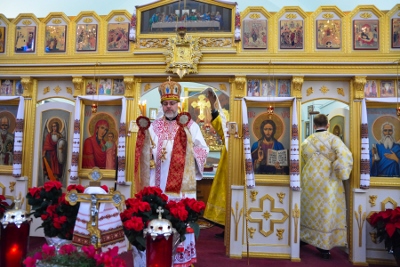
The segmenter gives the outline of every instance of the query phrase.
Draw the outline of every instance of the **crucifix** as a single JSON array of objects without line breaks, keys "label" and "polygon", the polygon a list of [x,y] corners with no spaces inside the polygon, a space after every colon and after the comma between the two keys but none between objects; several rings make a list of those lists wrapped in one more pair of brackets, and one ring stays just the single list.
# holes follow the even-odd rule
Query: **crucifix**
[{"label": "crucifix", "polygon": [[[120,212],[124,208],[125,198],[119,191],[114,191],[114,189],[110,187],[110,192],[107,194],[98,194],[78,193],[75,189],[68,192],[65,198],[72,206],[76,205],[78,203],[90,203],[90,219],[87,223],[86,228],[90,235],[90,242],[97,248],[101,248],[101,240],[100,231],[98,225],[99,205],[102,203],[112,203]],[[100,172],[99,168],[95,167],[88,175],[90,180],[89,186],[94,187],[100,187],[100,181],[102,177],[102,173]]]},{"label": "crucifix", "polygon": [[191,106],[194,108],[199,108],[200,112],[199,116],[197,117],[201,120],[204,120],[205,117],[204,112],[204,108],[208,107],[209,108],[211,107],[210,102],[205,100],[206,97],[202,94],[198,96],[199,101],[198,99],[197,103],[196,101],[192,102]]}]

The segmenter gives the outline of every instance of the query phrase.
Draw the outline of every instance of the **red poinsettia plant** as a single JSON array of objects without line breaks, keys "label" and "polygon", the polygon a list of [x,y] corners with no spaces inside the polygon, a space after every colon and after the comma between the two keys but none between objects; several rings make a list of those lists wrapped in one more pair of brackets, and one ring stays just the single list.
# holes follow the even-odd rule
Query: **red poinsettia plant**
[{"label": "red poinsettia plant", "polygon": [[[66,194],[62,192],[62,184],[58,181],[48,181],[43,186],[30,188],[26,196],[28,204],[32,206],[33,211],[30,215],[34,215],[35,218],[41,218],[43,222],[39,228],[43,228],[45,236],[50,237],[58,237],[63,239],[72,240],[72,235],[79,207],[79,203],[73,206],[64,198]],[[75,189],[79,193],[83,193],[84,187],[80,185],[69,185],[67,191]]]},{"label": "red poinsettia plant", "polygon": [[58,251],[56,251],[55,247],[44,244],[39,252],[37,252],[32,256],[26,258],[23,262],[26,267],[47,266],[70,266],[76,267],[80,266],[91,267],[124,267],[126,266],[125,262],[118,255],[118,247],[114,247],[106,252],[101,252],[101,250],[96,250],[94,246],[83,246],[82,248],[78,248],[71,244],[62,245]]},{"label": "red poinsettia plant", "polygon": [[151,220],[159,218],[157,210],[161,207],[163,209],[162,218],[169,220],[180,236],[180,241],[184,241],[187,226],[190,226],[194,231],[197,237],[199,232],[199,227],[197,223],[198,218],[200,217],[205,208],[204,202],[195,200],[196,199],[185,198],[178,201],[168,200],[168,196],[164,194],[160,188],[156,187],[146,187],[136,194],[134,198],[130,198],[126,200],[126,210],[120,214],[123,224],[125,234],[132,245],[134,245],[138,250],[145,251],[145,240],[143,231]]},{"label": "red poinsettia plant", "polygon": [[384,242],[386,250],[390,253],[399,254],[400,257],[400,207],[396,207],[395,209],[387,209],[384,211],[376,212],[371,215],[369,219],[369,223],[376,229],[376,240],[379,242],[385,241]]}]

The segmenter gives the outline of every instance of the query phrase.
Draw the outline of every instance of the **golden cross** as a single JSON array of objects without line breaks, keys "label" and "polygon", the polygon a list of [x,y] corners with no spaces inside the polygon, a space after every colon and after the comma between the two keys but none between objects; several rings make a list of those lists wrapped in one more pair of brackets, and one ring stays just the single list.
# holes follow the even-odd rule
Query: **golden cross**
[{"label": "golden cross", "polygon": [[170,76],[169,75],[168,78],[167,78],[170,83],[172,78]]},{"label": "golden cross", "polygon": [[75,189],[67,192],[65,199],[73,206],[77,204],[78,202],[82,203],[83,202],[90,203],[90,210],[91,220],[87,222],[87,229],[90,234],[91,242],[96,248],[101,248],[101,240],[100,231],[98,228],[98,215],[99,207],[100,203],[111,203],[121,211],[123,209],[125,201],[125,197],[118,191],[114,191],[107,194],[96,194],[78,193]]},{"label": "golden cross", "polygon": [[202,94],[201,93],[198,97],[199,100],[196,102],[197,101],[192,102],[191,106],[194,108],[199,108],[200,112],[199,116],[197,117],[201,120],[204,120],[205,116],[204,114],[204,110],[206,107],[210,108],[211,106],[210,102],[205,100],[206,97]]}]

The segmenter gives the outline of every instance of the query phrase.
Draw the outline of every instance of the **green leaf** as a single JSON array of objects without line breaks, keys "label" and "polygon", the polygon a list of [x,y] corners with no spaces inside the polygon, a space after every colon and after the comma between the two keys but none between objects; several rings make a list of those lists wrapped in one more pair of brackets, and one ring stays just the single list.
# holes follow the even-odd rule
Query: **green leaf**
[{"label": "green leaf", "polygon": [[198,223],[194,222],[190,222],[189,224],[190,226],[194,231],[194,232],[196,239],[198,239],[200,232],[200,228]]}]

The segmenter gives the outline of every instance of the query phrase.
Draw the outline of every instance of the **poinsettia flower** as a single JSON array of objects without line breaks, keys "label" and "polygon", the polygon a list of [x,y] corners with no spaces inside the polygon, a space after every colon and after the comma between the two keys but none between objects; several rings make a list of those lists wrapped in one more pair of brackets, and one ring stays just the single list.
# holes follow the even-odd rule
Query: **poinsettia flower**
[{"label": "poinsettia flower", "polygon": [[64,255],[71,255],[72,253],[77,251],[77,248],[72,244],[64,244],[66,245],[62,245],[59,250],[59,254]]},{"label": "poinsettia flower", "polygon": [[124,227],[128,230],[133,230],[138,232],[143,230],[144,229],[144,225],[143,221],[141,217],[134,216],[124,222],[123,223]]},{"label": "poinsettia flower", "polygon": [[142,199],[144,195],[145,196],[150,195],[154,195],[160,197],[163,201],[167,201],[168,200],[168,196],[163,193],[161,189],[157,187],[153,187],[149,186],[150,187],[144,187],[139,193],[135,194],[135,198],[140,199]]},{"label": "poinsettia flower", "polygon": [[44,188],[46,192],[50,192],[53,188],[56,188],[57,190],[62,188],[62,186],[61,182],[57,181],[49,181],[51,182],[47,182],[44,184]]},{"label": "poinsettia flower", "polygon": [[124,221],[130,218],[131,216],[132,218],[133,210],[131,209],[128,209],[124,210],[124,211],[120,213],[120,217],[122,221]]},{"label": "poinsettia flower", "polygon": [[114,258],[113,261],[113,266],[104,266],[107,267],[126,267],[126,265],[125,261],[120,258]]},{"label": "poinsettia flower", "polygon": [[55,204],[54,205],[50,205],[46,208],[46,212],[50,215],[49,216],[53,217],[56,212],[57,206],[59,205]]},{"label": "poinsettia flower", "polygon": [[42,253],[40,252],[36,252],[33,257],[33,259],[38,260],[42,260],[43,258]]},{"label": "poinsettia flower", "polygon": [[29,188],[28,191],[29,191],[28,194],[29,194],[34,198],[39,199],[40,197],[40,193],[42,189],[41,187],[32,187],[34,188]]},{"label": "poinsettia flower", "polygon": [[90,258],[94,258],[95,254],[96,254],[96,250],[94,246],[92,245],[88,246],[84,246],[82,247],[82,251]]},{"label": "poinsettia flower", "polygon": [[182,200],[185,205],[186,205],[195,212],[199,213],[205,209],[205,205],[204,202],[200,201],[195,200],[197,199],[190,198],[186,198]]},{"label": "poinsettia flower", "polygon": [[188,212],[185,207],[185,205],[181,202],[170,201],[167,205],[167,207],[173,217],[177,218],[182,221],[186,221],[188,216]]},{"label": "poinsettia flower", "polygon": [[67,191],[75,190],[79,193],[83,193],[85,189],[82,185],[78,184],[79,185],[75,184],[72,184],[67,187]]},{"label": "poinsettia flower", "polygon": [[67,221],[67,217],[65,216],[55,216],[53,220],[53,224],[56,229],[61,229],[63,224]]},{"label": "poinsettia flower", "polygon": [[42,247],[42,250],[46,257],[53,256],[56,254],[55,251],[55,247],[53,246],[49,246],[48,244],[44,244]]},{"label": "poinsettia flower", "polygon": [[139,199],[129,199],[125,202],[127,207],[134,213],[150,211],[151,209],[150,204],[147,202],[142,201]]},{"label": "poinsettia flower", "polygon": [[108,189],[107,185],[101,185],[100,187],[108,193],[109,191],[109,187]]},{"label": "poinsettia flower", "polygon": [[27,267],[36,267],[36,259],[35,259],[31,257],[27,257],[23,262],[23,264]]}]

